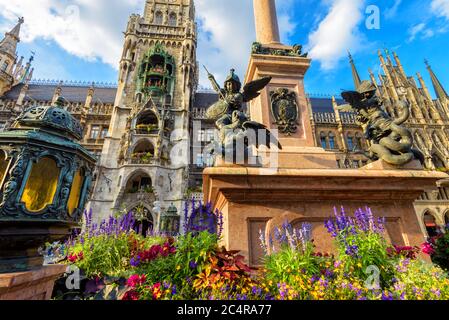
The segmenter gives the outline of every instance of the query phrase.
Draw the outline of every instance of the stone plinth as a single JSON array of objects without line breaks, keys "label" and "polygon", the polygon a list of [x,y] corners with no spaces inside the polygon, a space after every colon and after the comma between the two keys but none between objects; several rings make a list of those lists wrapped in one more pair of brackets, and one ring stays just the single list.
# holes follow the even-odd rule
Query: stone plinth
[{"label": "stone plinth", "polygon": [[[290,135],[279,133],[278,138],[282,146],[282,150],[279,150],[277,166],[283,168],[290,168],[294,169],[305,168],[337,168],[337,162],[335,153],[327,152],[323,149],[317,146],[315,139],[315,134],[311,124],[313,115],[306,97],[304,86],[304,77],[310,66],[311,60],[307,58],[296,56],[281,56],[258,54],[252,54],[245,79],[245,83],[267,76],[271,76],[272,80],[267,87],[263,89],[259,97],[250,102],[250,114],[251,120],[264,124],[271,132],[278,129],[276,122],[271,110],[271,100],[270,93],[280,88],[284,88],[296,95],[298,111],[297,131]],[[263,155],[263,151],[259,151],[259,155]]]},{"label": "stone plinth", "polygon": [[24,272],[0,274],[0,300],[50,300],[51,298],[55,281],[65,273],[67,266],[63,265],[54,265],[50,266],[44,266],[35,270]]},{"label": "stone plinth", "polygon": [[344,206],[347,212],[352,214],[358,208],[369,206],[377,217],[386,217],[389,240],[397,245],[420,245],[424,240],[413,205],[414,201],[426,190],[435,189],[437,181],[446,178],[446,174],[416,170],[385,170],[367,169],[349,170],[323,169],[285,169],[245,168],[241,167],[229,168],[206,168],[203,174],[204,178],[203,190],[206,201],[211,201],[216,209],[220,210],[224,217],[224,245],[229,249],[241,251],[251,265],[257,265],[262,252],[259,243],[259,230],[263,230],[266,236],[273,233],[274,228],[281,225],[286,220],[297,226],[306,221],[313,225],[313,235],[318,252],[330,252],[334,250],[331,238],[324,226],[324,222],[332,215],[335,207]]}]

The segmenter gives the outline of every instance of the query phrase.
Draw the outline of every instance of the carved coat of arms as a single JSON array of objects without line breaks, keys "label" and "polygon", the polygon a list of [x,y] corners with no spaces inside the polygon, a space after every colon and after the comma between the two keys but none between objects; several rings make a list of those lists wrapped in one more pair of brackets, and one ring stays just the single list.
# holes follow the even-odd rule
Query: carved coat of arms
[{"label": "carved coat of arms", "polygon": [[280,88],[270,93],[271,99],[271,108],[272,114],[275,120],[275,124],[277,125],[280,132],[289,136],[297,132],[297,128],[299,115],[299,112],[297,103],[296,94],[284,88]]}]

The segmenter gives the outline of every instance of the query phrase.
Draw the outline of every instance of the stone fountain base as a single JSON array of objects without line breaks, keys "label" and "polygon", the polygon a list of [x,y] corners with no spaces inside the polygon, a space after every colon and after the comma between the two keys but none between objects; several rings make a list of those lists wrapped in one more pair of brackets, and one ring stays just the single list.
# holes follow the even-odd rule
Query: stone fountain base
[{"label": "stone fountain base", "polygon": [[381,162],[356,170],[322,169],[275,169],[235,167],[215,167],[204,170],[204,189],[205,201],[210,201],[214,207],[223,213],[223,245],[232,250],[240,250],[252,266],[258,266],[264,254],[260,245],[259,229],[267,236],[274,233],[274,228],[288,221],[297,227],[304,222],[312,223],[316,249],[322,252],[334,252],[333,242],[323,224],[333,213],[334,207],[344,206],[349,214],[368,205],[377,217],[385,217],[388,240],[394,244],[416,246],[425,241],[412,203],[426,190],[436,189],[436,181],[447,178],[447,174],[423,171],[417,162],[403,168],[389,167]]},{"label": "stone fountain base", "polygon": [[53,265],[49,266],[45,266],[34,270],[23,272],[0,274],[0,300],[50,300],[51,298],[55,281],[65,273],[67,266],[63,265]]}]

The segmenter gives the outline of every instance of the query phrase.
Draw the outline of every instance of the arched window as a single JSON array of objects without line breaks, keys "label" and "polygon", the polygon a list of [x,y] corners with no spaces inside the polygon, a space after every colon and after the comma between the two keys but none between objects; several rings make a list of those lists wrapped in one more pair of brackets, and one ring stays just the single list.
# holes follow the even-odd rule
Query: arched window
[{"label": "arched window", "polygon": [[348,150],[351,151],[355,150],[354,149],[354,139],[352,135],[350,134],[348,134],[347,137]]},{"label": "arched window", "polygon": [[321,132],[320,135],[320,139],[321,145],[323,149],[327,149],[327,141],[325,133]]},{"label": "arched window", "polygon": [[157,11],[155,14],[154,20],[154,24],[156,24],[161,25],[163,22],[163,15],[161,11]]},{"label": "arched window", "polygon": [[7,61],[5,61],[2,66],[2,71],[5,71],[6,72],[9,66],[9,62]]},{"label": "arched window", "polygon": [[433,237],[437,235],[438,233],[438,226],[437,226],[435,217],[431,214],[427,212],[424,216],[423,222],[427,232],[427,234],[429,237]]},{"label": "arched window", "polygon": [[138,172],[131,177],[128,182],[125,189],[125,193],[132,193],[143,192],[152,193],[152,183],[151,179],[147,174],[140,172]]},{"label": "arched window", "polygon": [[139,134],[157,134],[159,130],[158,127],[158,119],[155,113],[151,111],[146,111],[141,114],[138,118],[136,124],[136,133]]},{"label": "arched window", "polygon": [[133,151],[132,155],[132,159],[133,163],[140,164],[150,164],[151,160],[154,158],[154,154],[155,152],[153,144],[149,141],[145,139],[143,139],[136,145]]},{"label": "arched window", "polygon": [[131,210],[135,219],[135,222],[133,228],[136,232],[137,233],[145,237],[153,231],[154,227],[154,222],[153,217],[151,213],[146,207],[142,206],[137,206]]},{"label": "arched window", "polygon": [[168,22],[169,26],[176,26],[177,24],[177,17],[176,13],[172,12],[172,14],[171,12],[169,16],[169,20]]},{"label": "arched window", "polygon": [[356,149],[359,150],[363,150],[363,141],[361,135],[358,133],[357,133],[355,138],[356,142]]},{"label": "arched window", "polygon": [[336,149],[336,145],[335,138],[334,134],[331,131],[329,134],[329,148],[332,149]]},{"label": "arched window", "polygon": [[57,189],[60,171],[56,163],[52,158],[44,157],[37,162],[32,164],[31,171],[24,189],[21,200],[25,205],[26,209],[31,212],[40,212],[53,203],[54,197]]}]

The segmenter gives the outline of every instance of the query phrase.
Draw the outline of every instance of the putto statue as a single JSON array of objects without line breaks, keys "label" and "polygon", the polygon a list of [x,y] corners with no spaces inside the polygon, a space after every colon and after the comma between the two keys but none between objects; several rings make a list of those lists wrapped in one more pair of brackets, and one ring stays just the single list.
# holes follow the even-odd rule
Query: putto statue
[{"label": "putto statue", "polygon": [[369,81],[363,81],[356,91],[347,91],[342,93],[343,99],[350,104],[338,107],[339,110],[347,112],[351,111],[357,113],[357,124],[362,127],[369,142],[370,146],[366,156],[373,160],[381,159],[387,163],[394,165],[404,165],[416,159],[423,163],[425,158],[420,151],[412,148],[413,144],[413,137],[410,131],[402,125],[407,121],[410,116],[409,104],[405,101],[400,101],[398,107],[401,113],[397,119],[393,119],[385,110],[382,102],[376,93],[376,87]]},{"label": "putto statue", "polygon": [[214,120],[219,132],[219,141],[215,143],[210,152],[216,156],[219,155],[229,161],[231,158],[233,163],[248,160],[249,152],[249,147],[264,145],[271,149],[271,143],[277,145],[279,149],[283,149],[280,143],[264,125],[254,121],[250,121],[243,110],[243,104],[248,102],[254,99],[260,95],[260,91],[271,81],[271,77],[265,77],[246,84],[241,92],[242,85],[233,68],[224,83],[224,88],[220,87],[213,75],[206,70],[214,90],[219,94],[219,100],[206,111],[206,119]]}]

